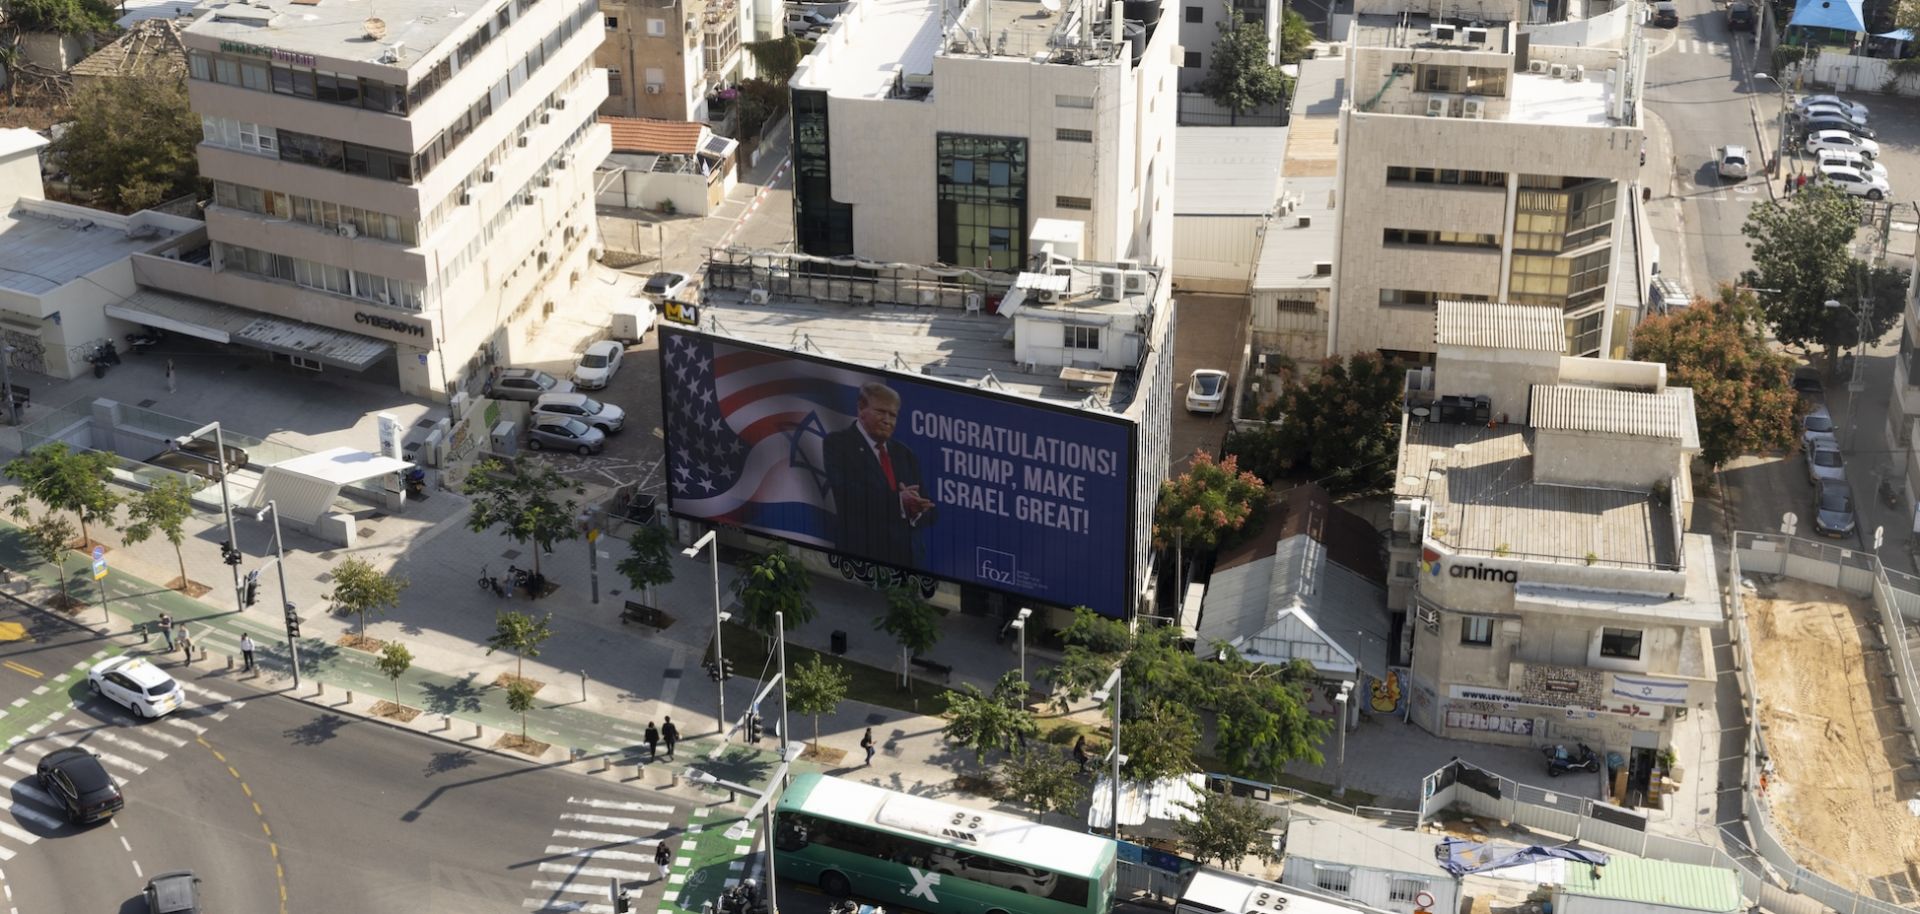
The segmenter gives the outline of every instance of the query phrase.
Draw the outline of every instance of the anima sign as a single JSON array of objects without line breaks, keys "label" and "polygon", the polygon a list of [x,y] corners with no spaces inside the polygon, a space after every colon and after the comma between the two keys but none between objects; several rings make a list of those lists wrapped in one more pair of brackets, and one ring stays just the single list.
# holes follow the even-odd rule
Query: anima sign
[{"label": "anima sign", "polygon": [[1488,566],[1484,564],[1465,565],[1457,563],[1450,563],[1447,572],[1451,578],[1466,578],[1476,580],[1489,580],[1515,585],[1518,581],[1518,570]]}]

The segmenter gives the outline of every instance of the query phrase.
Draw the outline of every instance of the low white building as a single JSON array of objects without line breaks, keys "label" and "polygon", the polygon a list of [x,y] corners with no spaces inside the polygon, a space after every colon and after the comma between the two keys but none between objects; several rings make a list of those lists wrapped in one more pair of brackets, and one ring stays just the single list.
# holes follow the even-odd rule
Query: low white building
[{"label": "low white building", "polygon": [[1182,127],[1177,130],[1178,169],[1175,183],[1173,272],[1175,284],[1184,292],[1244,294],[1248,289],[1262,240],[1278,204],[1287,133],[1285,127]]},{"label": "low white building", "polygon": [[1416,910],[1459,912],[1461,880],[1442,866],[1434,853],[1441,839],[1431,834],[1381,826],[1353,824],[1315,819],[1296,812],[1287,826],[1283,884],[1399,914],[1413,914]]}]

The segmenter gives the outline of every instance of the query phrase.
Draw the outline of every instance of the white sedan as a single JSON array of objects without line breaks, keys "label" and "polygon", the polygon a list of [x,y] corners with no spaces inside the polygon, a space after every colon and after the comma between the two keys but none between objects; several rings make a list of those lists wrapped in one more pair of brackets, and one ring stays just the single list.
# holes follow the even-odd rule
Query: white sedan
[{"label": "white sedan", "polygon": [[1874,201],[1882,200],[1891,193],[1890,186],[1885,180],[1847,166],[1823,164],[1818,167],[1819,180],[1830,183],[1851,195],[1864,197]]},{"label": "white sedan", "polygon": [[589,345],[579,358],[573,372],[573,381],[576,389],[595,390],[605,388],[619,368],[626,348],[620,343],[612,340],[603,340]]},{"label": "white sedan", "polygon": [[1191,412],[1217,414],[1225,409],[1229,374],[1224,371],[1209,369],[1198,369],[1191,374],[1186,397],[1186,408]]},{"label": "white sedan", "polygon": [[158,718],[179,708],[182,700],[181,689],[172,677],[144,658],[123,655],[103,661],[91,668],[88,674],[89,685],[94,692],[126,708],[137,717]]},{"label": "white sedan", "polygon": [[1840,109],[1850,118],[1864,122],[1870,115],[1868,107],[1861,104],[1849,102],[1835,95],[1823,94],[1803,97],[1795,101],[1795,108],[1799,111],[1823,107]]},{"label": "white sedan", "polygon": [[1873,140],[1858,136],[1842,130],[1825,130],[1816,132],[1808,136],[1805,142],[1805,148],[1808,153],[1815,154],[1824,149],[1837,149],[1858,152],[1871,157],[1877,157],[1880,151],[1878,144]]}]

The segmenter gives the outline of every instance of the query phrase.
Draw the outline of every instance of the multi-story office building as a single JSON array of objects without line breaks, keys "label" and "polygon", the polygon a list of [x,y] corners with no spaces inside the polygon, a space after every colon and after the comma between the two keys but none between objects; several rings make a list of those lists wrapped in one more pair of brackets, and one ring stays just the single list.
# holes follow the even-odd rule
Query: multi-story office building
[{"label": "multi-story office building", "polygon": [[[371,8],[344,0],[254,0],[216,5],[186,29],[192,107],[204,121],[199,170],[213,184],[204,251],[176,261],[136,254],[135,275],[146,286],[256,313],[294,327],[302,323],[354,335],[368,344],[319,359],[277,348],[274,357],[307,368],[360,370],[416,393],[441,393],[484,376],[492,360],[511,358],[517,336],[540,315],[559,307],[585,278],[597,236],[591,192],[594,166],[609,154],[609,130],[595,121],[606,79],[591,61],[605,31],[597,0],[497,0],[480,6],[404,0]],[[194,319],[175,302],[161,323],[192,334]],[[114,316],[146,321],[136,301]]]},{"label": "multi-story office building", "polygon": [[600,112],[611,116],[690,121],[710,121],[709,100],[715,93],[743,78],[747,58],[742,49],[753,37],[752,3],[739,0],[602,0],[600,8],[605,17],[606,39],[596,53],[595,62],[607,71],[608,92]]},{"label": "multi-story office building", "polygon": [[[1636,273],[1615,266],[1635,256],[1629,201],[1643,143],[1637,100],[1638,51],[1542,45],[1517,29],[1516,16],[1493,5],[1477,8],[1483,19],[1442,19],[1378,0],[1361,0],[1353,23],[1341,128],[1339,183],[1341,217],[1328,348],[1336,355],[1375,350],[1418,360],[1431,359],[1434,308],[1442,298],[1556,306],[1564,313],[1568,354],[1615,355],[1625,343],[1635,312],[1615,307],[1616,297],[1638,298]],[[1631,29],[1624,47],[1639,47]]]},{"label": "multi-story office building", "polygon": [[975,0],[961,5],[924,0],[857,0],[843,12],[792,78],[795,229],[800,250],[820,256],[856,256],[881,261],[1017,269],[1040,247],[1030,236],[1036,219],[1064,220],[1079,236],[1056,247],[1057,254],[1091,260],[1171,265],[1174,145],[1178,71],[1178,29],[1161,18],[1159,0],[1121,4],[1071,0],[1056,14],[1025,0]]}]

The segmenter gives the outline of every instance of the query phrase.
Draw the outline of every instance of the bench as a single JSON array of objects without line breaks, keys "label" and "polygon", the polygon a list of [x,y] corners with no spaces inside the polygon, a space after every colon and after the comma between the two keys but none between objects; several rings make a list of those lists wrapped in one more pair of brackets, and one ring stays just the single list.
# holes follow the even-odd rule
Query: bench
[{"label": "bench", "polygon": [[910,659],[913,666],[941,676],[946,683],[950,683],[953,668],[949,665],[938,662],[924,657],[915,656]]},{"label": "bench", "polygon": [[636,622],[658,628],[662,626],[661,612],[656,609],[634,601],[625,601],[620,617],[621,624]]}]

